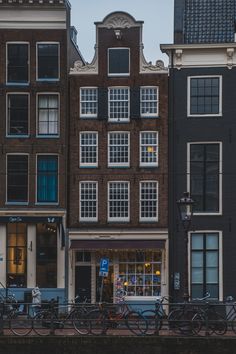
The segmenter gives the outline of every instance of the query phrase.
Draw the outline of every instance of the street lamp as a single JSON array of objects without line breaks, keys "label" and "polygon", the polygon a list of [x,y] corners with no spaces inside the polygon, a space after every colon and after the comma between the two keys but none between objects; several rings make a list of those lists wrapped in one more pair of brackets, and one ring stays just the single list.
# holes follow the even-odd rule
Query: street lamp
[{"label": "street lamp", "polygon": [[184,230],[184,263],[185,261],[184,270],[184,275],[183,279],[184,287],[184,292],[183,297],[186,302],[189,300],[189,294],[188,273],[188,232],[190,229],[193,211],[193,208],[194,202],[191,198],[189,192],[184,192],[183,197],[178,200],[177,203],[178,210],[180,219],[182,223],[182,226]]}]

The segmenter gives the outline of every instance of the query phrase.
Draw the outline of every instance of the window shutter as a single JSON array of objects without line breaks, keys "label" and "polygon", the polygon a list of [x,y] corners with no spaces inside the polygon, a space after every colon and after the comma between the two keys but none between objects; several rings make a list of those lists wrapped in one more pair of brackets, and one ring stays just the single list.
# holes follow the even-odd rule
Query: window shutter
[{"label": "window shutter", "polygon": [[108,92],[107,88],[98,88],[98,118],[99,120],[108,119]]},{"label": "window shutter", "polygon": [[134,87],[130,89],[130,115],[131,119],[136,119],[140,118],[140,88],[138,87]]}]

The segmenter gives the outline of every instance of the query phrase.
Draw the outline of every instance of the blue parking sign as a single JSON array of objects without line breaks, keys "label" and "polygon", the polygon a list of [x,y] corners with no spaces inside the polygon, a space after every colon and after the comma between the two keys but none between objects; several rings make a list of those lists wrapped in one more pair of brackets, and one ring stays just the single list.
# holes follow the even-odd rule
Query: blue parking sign
[{"label": "blue parking sign", "polygon": [[109,259],[107,258],[102,258],[100,261],[100,268],[99,275],[104,277],[108,276],[109,264]]}]

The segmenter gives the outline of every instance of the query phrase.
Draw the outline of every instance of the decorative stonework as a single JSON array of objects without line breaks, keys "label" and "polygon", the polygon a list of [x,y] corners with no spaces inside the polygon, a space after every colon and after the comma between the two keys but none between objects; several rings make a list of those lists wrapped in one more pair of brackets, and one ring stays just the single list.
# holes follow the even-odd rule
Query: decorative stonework
[{"label": "decorative stonework", "polygon": [[181,49],[176,49],[175,52],[176,62],[176,66],[178,70],[180,70],[182,65],[182,60],[183,50]]},{"label": "decorative stonework", "polygon": [[97,53],[97,49],[95,46],[95,55],[93,61],[90,63],[86,63],[84,64],[81,60],[75,61],[74,66],[74,67],[70,69],[70,74],[98,74],[98,66]]},{"label": "decorative stonework", "polygon": [[166,67],[164,66],[164,62],[161,60],[157,60],[155,64],[152,64],[152,62],[147,62],[144,56],[143,51],[143,45],[141,45],[140,50],[140,73],[146,73],[144,74],[151,73],[165,73],[168,71]]},{"label": "decorative stonework", "polygon": [[117,12],[111,14],[106,17],[105,18],[103,22],[101,22],[97,23],[98,27],[103,27],[111,29],[112,28],[128,28],[140,26],[143,23],[139,21],[138,22],[131,16],[128,14],[124,12]]},{"label": "decorative stonework", "polygon": [[226,51],[227,55],[227,65],[229,69],[232,69],[233,65],[233,64],[234,48],[227,48],[227,53]]}]

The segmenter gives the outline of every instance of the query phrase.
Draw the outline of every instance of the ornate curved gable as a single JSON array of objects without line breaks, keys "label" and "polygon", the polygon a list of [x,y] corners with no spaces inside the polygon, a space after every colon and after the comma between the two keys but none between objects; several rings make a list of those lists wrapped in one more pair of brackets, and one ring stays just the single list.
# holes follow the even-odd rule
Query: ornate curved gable
[{"label": "ornate curved gable", "polygon": [[144,21],[136,21],[132,16],[125,12],[114,12],[106,16],[102,22],[96,22],[97,27],[110,28],[125,28],[138,27],[142,26],[143,22]]}]

